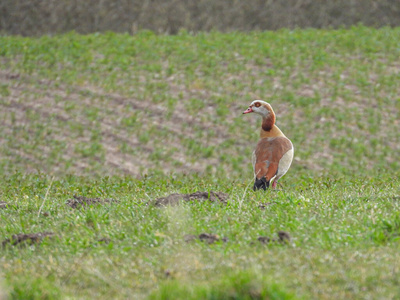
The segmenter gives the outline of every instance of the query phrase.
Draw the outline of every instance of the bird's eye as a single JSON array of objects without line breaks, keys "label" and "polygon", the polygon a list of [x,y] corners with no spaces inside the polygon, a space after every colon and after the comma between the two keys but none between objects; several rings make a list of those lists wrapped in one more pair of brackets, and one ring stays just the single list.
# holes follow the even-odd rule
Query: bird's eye
[{"label": "bird's eye", "polygon": [[260,107],[262,105],[258,102],[256,102],[255,105],[255,107]]}]

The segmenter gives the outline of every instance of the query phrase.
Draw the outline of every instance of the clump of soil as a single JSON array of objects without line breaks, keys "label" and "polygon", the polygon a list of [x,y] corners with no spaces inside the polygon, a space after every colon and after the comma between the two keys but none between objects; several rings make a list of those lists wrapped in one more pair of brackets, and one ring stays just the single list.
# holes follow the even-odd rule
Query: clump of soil
[{"label": "clump of soil", "polygon": [[278,238],[275,238],[271,239],[270,237],[266,236],[261,236],[257,238],[258,241],[263,244],[267,244],[271,242],[275,242],[286,243],[290,242],[291,238],[290,234],[287,232],[283,231],[279,231],[278,234]]},{"label": "clump of soil", "polygon": [[96,247],[100,246],[109,245],[112,241],[110,238],[106,237],[101,237],[103,238],[99,238],[93,241],[91,244],[92,247]]},{"label": "clump of soil", "polygon": [[265,209],[267,206],[272,205],[278,203],[276,202],[272,201],[274,202],[262,203],[258,206],[260,209]]},{"label": "clump of soil", "polygon": [[2,242],[2,246],[4,247],[8,244],[10,244],[13,246],[27,244],[31,245],[37,243],[37,244],[41,242],[44,238],[48,237],[49,238],[54,236],[55,234],[52,232],[43,232],[41,233],[21,234],[17,234],[12,236],[10,239],[7,239]]},{"label": "clump of soil", "polygon": [[291,238],[290,234],[287,232],[283,231],[279,231],[278,233],[279,241],[282,242],[290,242]]},{"label": "clump of soil", "polygon": [[20,76],[20,74],[16,73],[8,73],[7,75],[6,73],[6,78],[9,79],[18,79]]},{"label": "clump of soil", "polygon": [[188,234],[183,237],[183,240],[187,243],[198,239],[203,242],[206,242],[207,244],[211,244],[215,242],[222,241],[225,243],[229,240],[225,237],[221,238],[216,234],[208,233],[202,233],[198,235],[190,234]]},{"label": "clump of soil", "polygon": [[99,243],[108,245],[111,241],[111,239],[107,237],[103,237],[105,238],[102,238],[96,241]]},{"label": "clump of soil", "polygon": [[226,242],[229,240],[226,237],[222,238],[215,234],[203,233],[199,234],[201,235],[185,235],[184,238],[185,242],[190,242],[194,240],[198,239],[209,244],[211,244],[217,241],[221,241]]},{"label": "clump of soil", "polygon": [[172,275],[172,271],[168,269],[164,271],[164,273],[165,277],[170,278]]},{"label": "clump of soil", "polygon": [[267,244],[269,243],[271,239],[267,236],[261,236],[257,238],[258,241],[263,244]]},{"label": "clump of soil", "polygon": [[78,208],[82,206],[99,205],[97,204],[103,205],[107,203],[114,203],[119,201],[112,199],[88,198],[83,196],[78,196],[74,195],[73,198],[74,199],[68,199],[65,204],[73,208]]},{"label": "clump of soil", "polygon": [[174,206],[180,204],[182,201],[187,202],[199,200],[202,201],[206,201],[208,200],[212,202],[218,202],[226,204],[229,195],[221,192],[215,192],[211,191],[209,192],[197,192],[190,194],[181,194],[175,193],[170,195],[166,197],[156,199],[154,203],[155,206],[164,206],[169,205]]},{"label": "clump of soil", "polygon": [[213,234],[203,233],[199,235],[199,238],[200,240],[209,244],[211,244],[215,242],[220,240],[219,236],[215,234]]},{"label": "clump of soil", "polygon": [[8,209],[13,208],[17,209],[18,207],[18,205],[14,204],[10,204],[6,202],[2,201],[0,201],[0,209]]}]

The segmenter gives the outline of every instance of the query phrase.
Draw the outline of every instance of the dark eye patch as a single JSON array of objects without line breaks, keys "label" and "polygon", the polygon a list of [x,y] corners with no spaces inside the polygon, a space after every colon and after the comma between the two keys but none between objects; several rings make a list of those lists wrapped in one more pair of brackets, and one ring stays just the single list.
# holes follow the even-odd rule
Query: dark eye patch
[{"label": "dark eye patch", "polygon": [[256,102],[255,105],[255,107],[260,107],[262,105],[258,102]]}]

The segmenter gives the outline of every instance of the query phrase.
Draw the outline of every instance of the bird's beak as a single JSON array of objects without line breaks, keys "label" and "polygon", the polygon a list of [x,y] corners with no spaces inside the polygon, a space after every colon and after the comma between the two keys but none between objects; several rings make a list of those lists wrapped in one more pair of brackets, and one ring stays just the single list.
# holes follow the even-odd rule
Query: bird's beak
[{"label": "bird's beak", "polygon": [[248,109],[243,112],[243,114],[252,113],[253,112],[252,107],[249,107]]}]

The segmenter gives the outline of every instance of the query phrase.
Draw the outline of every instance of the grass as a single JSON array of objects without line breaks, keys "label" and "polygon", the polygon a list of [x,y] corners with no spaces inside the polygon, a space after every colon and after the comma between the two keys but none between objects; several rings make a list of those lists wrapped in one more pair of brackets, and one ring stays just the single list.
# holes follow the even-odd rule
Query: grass
[{"label": "grass", "polygon": [[[326,178],[306,178],[292,182],[282,191],[256,193],[246,188],[247,182],[234,182],[194,176],[134,179],[117,177],[96,180],[72,176],[54,180],[44,175],[28,176],[17,174],[4,180],[1,189],[2,199],[10,204],[11,208],[0,210],[0,236],[8,238],[17,233],[54,232],[56,237],[46,239],[40,244],[16,246],[7,246],[2,249],[1,271],[10,299],[110,298],[191,299],[302,299],[398,298],[400,221],[399,214],[399,180],[385,177],[349,179],[344,177],[334,179]],[[154,199],[174,192],[187,193],[195,190],[222,191],[230,195],[227,205],[212,203],[189,203],[174,207],[156,207],[151,204]],[[64,204],[73,194],[116,199],[119,203],[73,209]],[[227,242],[218,241],[212,244],[200,241],[184,242],[185,234],[211,233],[228,238]],[[256,240],[261,236],[276,238],[280,229],[292,235],[289,243],[272,242],[265,245]],[[50,189],[40,215],[38,213],[51,183]],[[263,210],[258,206],[271,202]]]},{"label": "grass", "polygon": [[[399,29],[384,28],[376,29],[359,26],[348,30],[282,30],[274,32],[233,33],[223,34],[215,32],[192,35],[184,31],[175,36],[156,35],[145,30],[133,36],[113,33],[82,35],[73,33],[36,38],[0,36],[0,51],[2,80],[0,87],[2,125],[8,128],[2,131],[0,150],[3,173],[40,170],[57,175],[68,173],[99,176],[150,173],[161,170],[169,172],[196,172],[209,175],[242,177],[244,165],[247,173],[252,172],[248,160],[258,135],[259,119],[240,114],[255,97],[269,101],[276,111],[278,124],[295,145],[296,157],[295,171],[323,175],[328,171],[346,175],[361,174],[378,169],[397,170],[399,166],[399,90],[398,85],[400,61],[398,43]],[[235,142],[229,148],[223,143],[230,139]],[[163,156],[160,152],[175,154]],[[228,151],[230,159],[224,159]]]},{"label": "grass", "polygon": [[[156,35],[146,30],[132,36],[112,33],[84,35],[73,33],[35,38],[0,35],[0,200],[9,203],[8,207],[0,209],[0,242],[20,233],[54,232],[54,236],[37,244],[7,245],[0,249],[0,298],[21,299],[99,298],[178,299],[398,299],[400,219],[399,210],[400,125],[398,28],[373,29],[360,26],[349,29],[329,30],[282,30],[271,32],[190,34],[184,31],[174,36]],[[279,126],[295,145],[295,159],[292,167],[282,180],[284,190],[256,193],[252,191],[251,153],[258,138],[259,118],[240,115],[254,98],[266,99],[275,109]],[[191,193],[196,191],[217,191],[229,194],[228,204],[195,202],[162,209],[151,204],[156,198],[175,193]],[[117,199],[116,203],[73,209],[64,204],[75,195]],[[200,241],[185,242],[185,234],[215,233],[222,239],[212,244]],[[275,238],[282,229],[292,236],[291,242],[262,244],[257,239],[261,236]]]}]

